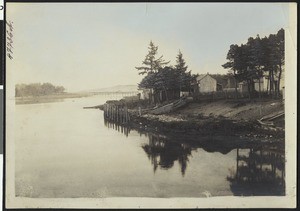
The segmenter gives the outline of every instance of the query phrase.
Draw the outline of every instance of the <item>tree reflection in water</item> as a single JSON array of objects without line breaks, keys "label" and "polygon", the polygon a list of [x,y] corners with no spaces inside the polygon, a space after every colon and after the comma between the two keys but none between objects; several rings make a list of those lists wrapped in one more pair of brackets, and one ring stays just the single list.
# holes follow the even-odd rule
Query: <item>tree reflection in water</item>
[{"label": "tree reflection in water", "polygon": [[231,172],[227,179],[230,183],[230,187],[232,192],[236,195],[285,195],[285,162],[284,153],[280,152],[270,149],[239,149],[238,147],[237,151],[236,164],[236,168],[235,172],[231,170]]},{"label": "tree reflection in water", "polygon": [[[178,161],[181,171],[182,176],[184,176],[188,165],[189,159],[193,150],[200,148],[210,153],[219,152],[223,154],[226,154],[235,149],[236,151],[236,166],[229,170],[229,174],[226,179],[229,183],[230,189],[234,195],[285,195],[285,168],[284,147],[279,147],[276,150],[270,146],[264,146],[261,144],[253,144],[252,140],[251,142],[242,141],[239,139],[221,137],[201,137],[200,141],[198,136],[196,141],[185,138],[179,136],[171,138],[164,135],[150,133],[143,130],[138,130],[139,134],[148,137],[148,143],[143,145],[142,147],[153,166],[153,171],[156,172],[158,168],[165,169],[173,168],[175,162]],[[130,128],[110,122],[105,120],[105,125],[122,133],[127,137],[131,130]],[[282,152],[277,150],[282,148]]]},{"label": "tree reflection in water", "polygon": [[180,166],[182,175],[184,176],[187,166],[188,158],[191,154],[192,149],[188,145],[181,143],[173,142],[169,140],[168,140],[163,136],[151,134],[148,134],[149,142],[149,144],[146,144],[142,146],[148,157],[150,159],[153,166],[154,171],[154,173],[159,165],[162,169],[168,169],[172,167],[173,167],[175,161],[178,161]]},{"label": "tree reflection in water", "polygon": [[[149,144],[144,144],[142,147],[150,160],[153,166],[154,173],[156,171],[159,165],[163,169],[168,169],[173,167],[175,161],[178,161],[180,166],[182,175],[184,176],[187,167],[188,157],[191,153],[192,149],[188,145],[183,143],[173,142],[165,137],[161,135],[148,133],[143,131],[138,131],[140,135],[145,135],[149,140]],[[104,124],[106,127],[114,129],[122,133],[127,137],[132,129],[123,125],[108,121],[104,119]]]}]

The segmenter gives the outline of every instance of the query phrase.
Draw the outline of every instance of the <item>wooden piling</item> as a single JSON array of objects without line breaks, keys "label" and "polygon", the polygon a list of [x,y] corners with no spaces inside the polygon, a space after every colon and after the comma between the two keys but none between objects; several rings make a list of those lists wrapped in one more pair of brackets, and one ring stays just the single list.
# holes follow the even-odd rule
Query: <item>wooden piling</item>
[{"label": "wooden piling", "polygon": [[129,112],[127,106],[121,105],[117,105],[108,103],[103,106],[104,115],[104,119],[108,120],[112,122],[123,124],[127,123],[130,121],[130,117]]}]

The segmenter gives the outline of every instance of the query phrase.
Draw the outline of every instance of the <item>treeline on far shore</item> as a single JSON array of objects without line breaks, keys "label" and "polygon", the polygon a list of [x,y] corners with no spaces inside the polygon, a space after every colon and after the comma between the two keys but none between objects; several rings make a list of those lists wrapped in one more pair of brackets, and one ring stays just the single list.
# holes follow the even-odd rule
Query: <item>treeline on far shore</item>
[{"label": "treeline on far shore", "polygon": [[29,84],[16,84],[15,89],[15,96],[18,97],[38,96],[43,96],[56,94],[60,94],[65,93],[65,88],[62,86],[56,86],[50,83],[33,83]]}]

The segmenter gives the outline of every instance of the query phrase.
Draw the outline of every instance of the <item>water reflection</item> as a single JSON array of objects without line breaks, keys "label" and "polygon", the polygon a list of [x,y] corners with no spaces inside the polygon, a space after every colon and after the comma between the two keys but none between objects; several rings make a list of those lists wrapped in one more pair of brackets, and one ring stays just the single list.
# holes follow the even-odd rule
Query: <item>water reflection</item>
[{"label": "water reflection", "polygon": [[234,195],[285,195],[285,164],[284,153],[277,151],[273,149],[241,149],[237,149],[236,163],[236,167],[235,171],[231,169],[230,174],[227,179],[230,183],[230,188]]},{"label": "water reflection", "polygon": [[[280,147],[271,145],[253,144],[253,142],[246,142],[239,139],[220,137],[197,137],[197,140],[190,140],[186,137],[171,137],[160,134],[147,132],[141,129],[142,130],[137,130],[141,136],[144,136],[148,138],[148,143],[141,145],[144,151],[151,162],[155,174],[158,168],[165,170],[172,168],[175,162],[178,162],[180,167],[182,176],[184,177],[188,166],[189,160],[193,151],[197,151],[197,149],[202,149],[209,153],[222,153],[224,156],[233,150],[236,150],[236,165],[229,169],[229,173],[225,179],[229,184],[231,192],[235,195],[285,195],[285,166],[284,147]],[[110,122],[105,120],[105,125],[110,128],[112,128],[128,136],[131,130],[130,128]]]},{"label": "water reflection", "polygon": [[149,142],[149,143],[142,146],[142,147],[150,160],[153,166],[154,173],[159,165],[162,169],[168,169],[172,167],[173,167],[175,161],[178,161],[180,166],[182,176],[183,175],[184,176],[187,166],[187,164],[189,160],[188,158],[191,154],[192,148],[186,144],[182,143],[173,142],[169,140],[167,140],[164,136],[153,134],[148,134]]},{"label": "water reflection", "polygon": [[114,123],[109,121],[105,119],[104,120],[104,124],[106,127],[114,129],[123,134],[124,134],[127,138],[130,133],[130,129],[131,131],[130,127],[127,127],[121,124]]}]

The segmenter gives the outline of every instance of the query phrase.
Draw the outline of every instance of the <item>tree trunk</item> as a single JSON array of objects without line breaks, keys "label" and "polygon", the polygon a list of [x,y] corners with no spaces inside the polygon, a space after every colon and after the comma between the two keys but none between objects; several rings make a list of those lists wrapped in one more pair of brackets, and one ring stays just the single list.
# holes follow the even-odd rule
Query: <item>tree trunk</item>
[{"label": "tree trunk", "polygon": [[261,99],[261,78],[259,78],[259,99]]},{"label": "tree trunk", "polygon": [[270,84],[269,86],[270,82],[269,84],[270,77],[270,73],[269,76],[269,77],[267,81],[267,91],[266,89],[267,93],[268,95],[269,93],[269,88]]},{"label": "tree trunk", "polygon": [[235,99],[239,98],[238,97],[237,85],[237,81],[235,76],[234,78],[235,82]]},{"label": "tree trunk", "polygon": [[155,104],[154,100],[155,102],[153,95],[153,90],[151,87],[149,95],[149,99],[150,103],[149,101],[150,105]]},{"label": "tree trunk", "polygon": [[262,78],[262,74],[260,69],[259,71],[258,82],[258,91],[259,99],[261,99],[261,90],[260,79]]},{"label": "tree trunk", "polygon": [[271,74],[272,72],[272,98],[276,97],[276,87],[273,86],[275,86],[274,75],[274,70],[273,68]]},{"label": "tree trunk", "polygon": [[280,83],[282,71],[282,66],[280,63],[279,67],[279,71],[278,82],[278,88],[277,86],[278,90],[278,96],[280,92]]},{"label": "tree trunk", "polygon": [[269,93],[272,98],[273,98],[273,84],[274,86],[273,81],[273,76],[272,78],[273,74],[273,70],[271,69],[269,73],[270,78],[269,76],[270,86],[270,93]]},{"label": "tree trunk", "polygon": [[180,92],[179,97],[181,97],[181,82],[179,88],[179,94]]},{"label": "tree trunk", "polygon": [[165,87],[164,88],[164,89],[166,97],[166,101],[170,100],[168,98],[168,96],[167,91]]},{"label": "tree trunk", "polygon": [[251,100],[251,95],[250,86],[250,82],[248,78],[247,82],[247,86],[248,90],[249,100]]}]

